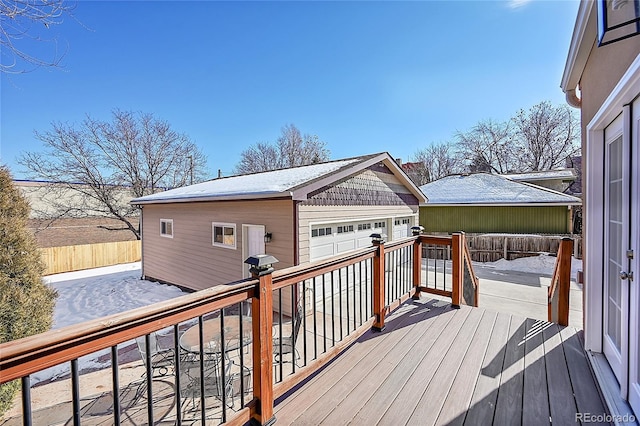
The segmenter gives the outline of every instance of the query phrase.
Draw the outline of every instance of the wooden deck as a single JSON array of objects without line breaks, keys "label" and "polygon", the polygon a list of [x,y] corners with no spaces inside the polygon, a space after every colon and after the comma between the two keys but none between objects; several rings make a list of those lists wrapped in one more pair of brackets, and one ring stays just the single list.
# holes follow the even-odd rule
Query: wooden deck
[{"label": "wooden deck", "polygon": [[276,401],[275,414],[278,424],[316,425],[323,424],[334,426],[340,424],[420,425],[489,424],[503,425],[536,424],[576,424],[576,413],[605,414],[605,409],[582,347],[581,332],[571,327],[562,328],[550,323],[482,309],[463,306],[459,309],[452,309],[450,303],[423,295],[420,301],[409,300],[388,318],[383,332],[367,332],[338,358],[314,376]]}]

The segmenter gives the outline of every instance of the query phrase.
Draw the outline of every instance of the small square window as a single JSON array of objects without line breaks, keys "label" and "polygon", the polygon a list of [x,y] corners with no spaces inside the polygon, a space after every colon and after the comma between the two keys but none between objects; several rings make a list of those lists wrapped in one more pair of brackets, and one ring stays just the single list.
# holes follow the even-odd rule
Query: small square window
[{"label": "small square window", "polygon": [[173,220],[171,219],[160,219],[160,235],[164,237],[171,238],[173,238]]},{"label": "small square window", "polygon": [[228,223],[212,223],[213,245],[216,246],[234,249],[236,248],[236,225]]}]

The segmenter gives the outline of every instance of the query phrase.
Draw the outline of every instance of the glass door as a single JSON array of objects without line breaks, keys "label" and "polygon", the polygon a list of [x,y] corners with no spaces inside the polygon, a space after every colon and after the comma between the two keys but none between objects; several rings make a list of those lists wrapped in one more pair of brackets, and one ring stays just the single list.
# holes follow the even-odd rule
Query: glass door
[{"label": "glass door", "polygon": [[628,140],[623,133],[623,115],[619,115],[604,131],[605,145],[605,203],[604,232],[605,230],[604,253],[605,266],[604,277],[604,353],[624,392],[628,369],[627,365],[628,335],[628,291],[625,300],[624,283],[621,277],[621,271],[626,271],[628,267],[626,253],[629,246],[629,220],[628,207],[629,185],[629,163],[628,150],[624,143]]},{"label": "glass door", "polygon": [[631,135],[632,147],[630,204],[631,214],[631,240],[629,262],[629,272],[634,273],[633,279],[629,279],[630,304],[629,309],[630,314],[629,329],[629,396],[628,400],[637,417],[640,416],[640,136],[640,100],[635,100],[632,106]]}]

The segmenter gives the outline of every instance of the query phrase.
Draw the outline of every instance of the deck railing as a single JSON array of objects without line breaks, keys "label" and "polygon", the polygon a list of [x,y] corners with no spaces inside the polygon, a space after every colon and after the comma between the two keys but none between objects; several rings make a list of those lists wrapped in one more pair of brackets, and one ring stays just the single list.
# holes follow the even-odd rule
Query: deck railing
[{"label": "deck railing", "polygon": [[571,270],[571,262],[573,251],[573,240],[570,238],[563,238],[560,244],[557,255],[554,271],[548,291],[548,321],[557,323],[560,325],[567,326],[569,322],[569,303]]},{"label": "deck railing", "polygon": [[[464,271],[472,272],[470,262],[465,266],[464,234],[448,237],[415,236],[386,244],[379,242],[370,247],[343,256],[281,270],[254,271],[253,279],[208,289],[149,306],[10,342],[0,345],[0,383],[22,379],[22,424],[29,425],[42,416],[61,416],[76,425],[89,421],[119,424],[123,421],[151,424],[164,420],[178,424],[212,422],[241,424],[252,419],[262,425],[273,421],[273,402],[335,357],[368,329],[383,330],[386,315],[408,298],[426,292],[451,297],[454,305],[470,302],[463,292]],[[31,399],[32,378],[46,368],[68,364],[69,395],[59,395],[62,402],[49,414],[42,414],[45,408],[35,406]],[[98,395],[81,385],[90,380],[80,371],[82,356],[104,353],[101,358],[111,370],[109,387]],[[440,289],[430,282],[429,258],[422,259],[426,249],[450,252],[449,259],[439,259],[441,269],[452,271]],[[161,352],[171,355],[161,365],[152,350],[144,351],[142,357],[131,359],[131,340],[142,337],[145,348],[153,348],[156,338],[167,350]]]}]

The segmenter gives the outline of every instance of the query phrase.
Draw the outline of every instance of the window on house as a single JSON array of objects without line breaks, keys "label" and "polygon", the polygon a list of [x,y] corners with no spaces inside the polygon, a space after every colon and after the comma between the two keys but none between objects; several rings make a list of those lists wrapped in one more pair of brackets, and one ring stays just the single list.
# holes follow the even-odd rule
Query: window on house
[{"label": "window on house", "polygon": [[212,223],[213,235],[213,245],[216,246],[235,249],[236,247],[236,225],[229,223]]},{"label": "window on house", "polygon": [[173,220],[171,219],[160,219],[160,235],[164,237],[171,238],[173,238]]},{"label": "window on house", "polygon": [[403,219],[402,222],[402,224],[408,224],[410,223],[410,219]]},{"label": "window on house", "polygon": [[384,222],[377,222],[374,224],[374,228],[384,228],[386,227],[386,223]]}]

